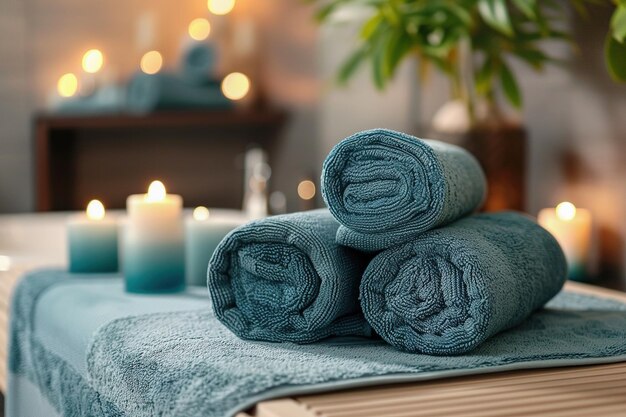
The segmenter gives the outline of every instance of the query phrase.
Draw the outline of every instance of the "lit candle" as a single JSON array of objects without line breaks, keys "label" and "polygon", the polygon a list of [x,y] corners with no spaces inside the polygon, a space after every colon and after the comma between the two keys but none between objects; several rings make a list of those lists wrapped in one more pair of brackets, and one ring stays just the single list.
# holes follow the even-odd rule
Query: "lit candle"
[{"label": "lit candle", "polygon": [[183,228],[181,212],[182,208],[182,197],[178,195],[167,194],[164,185],[159,181],[155,181],[150,184],[148,193],[129,196],[127,200],[128,219],[125,232],[124,249],[124,270],[127,291],[139,293],[172,292],[184,289],[184,249]]},{"label": "lit candle", "polygon": [[570,278],[574,280],[585,280],[591,243],[592,223],[592,217],[589,210],[577,208],[570,202],[562,202],[555,208],[548,208],[541,210],[538,216],[538,222],[556,238],[564,252],[567,259]]},{"label": "lit candle", "polygon": [[99,200],[92,200],[88,205],[85,214],[72,217],[68,222],[69,271],[75,273],[118,272],[118,227],[115,221],[105,216],[105,208]]},{"label": "lit candle", "polygon": [[211,215],[209,211],[206,207],[197,207],[193,212],[192,216],[186,220],[185,241],[185,254],[186,260],[185,267],[187,284],[206,286],[208,265],[212,255],[218,245],[225,236],[232,230],[247,221],[241,217],[232,216],[230,217]]}]

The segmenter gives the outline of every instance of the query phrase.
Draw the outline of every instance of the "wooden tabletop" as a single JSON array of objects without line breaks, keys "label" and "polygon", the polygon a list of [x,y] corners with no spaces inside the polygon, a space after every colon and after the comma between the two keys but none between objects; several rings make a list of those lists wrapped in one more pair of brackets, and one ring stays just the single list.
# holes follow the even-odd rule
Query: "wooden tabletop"
[{"label": "wooden tabletop", "polygon": [[[506,416],[528,416],[532,415],[553,417],[598,416],[626,416],[626,363],[611,364],[516,371],[365,388],[267,401],[260,403],[247,413],[241,413],[236,417],[382,417],[452,416],[475,417]],[[626,301],[626,294],[583,284],[569,282],[565,285],[568,290]]]}]

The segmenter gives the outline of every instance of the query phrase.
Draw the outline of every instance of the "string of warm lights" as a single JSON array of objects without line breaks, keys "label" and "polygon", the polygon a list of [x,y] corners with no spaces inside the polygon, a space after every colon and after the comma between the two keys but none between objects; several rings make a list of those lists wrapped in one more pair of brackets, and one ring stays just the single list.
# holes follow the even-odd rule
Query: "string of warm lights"
[{"label": "string of warm lights", "polygon": [[[248,76],[240,72],[233,72],[224,77],[221,84],[221,89],[225,97],[234,101],[241,100],[248,95],[251,88],[251,82]],[[139,63],[139,68],[143,73],[151,75],[156,74],[161,71],[164,62],[162,54],[157,50],[150,50],[143,54]],[[78,75],[70,72],[62,75],[57,82],[57,91],[59,96],[63,98],[70,98],[76,95],[80,88]],[[96,49],[90,49],[82,56],[82,70],[88,74],[95,74],[101,71],[105,62],[103,51]],[[208,39],[211,33],[211,24],[207,18],[195,18],[188,24],[188,34],[192,40],[201,41]],[[207,7],[210,13],[219,16],[224,16],[231,12],[235,6],[235,0],[207,0]]]}]

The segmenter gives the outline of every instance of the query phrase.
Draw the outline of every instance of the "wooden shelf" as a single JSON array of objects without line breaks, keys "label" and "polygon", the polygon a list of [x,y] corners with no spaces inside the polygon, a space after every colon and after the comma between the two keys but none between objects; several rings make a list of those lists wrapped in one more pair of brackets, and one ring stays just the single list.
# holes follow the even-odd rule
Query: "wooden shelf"
[{"label": "wooden shelf", "polygon": [[252,146],[262,147],[268,152],[271,164],[275,148],[279,145],[280,133],[286,119],[285,112],[273,109],[236,109],[215,111],[168,111],[145,115],[115,114],[80,116],[39,114],[35,119],[35,142],[37,209],[41,211],[82,209],[91,198],[100,198],[109,208],[124,208],[127,194],[143,192],[151,179],[158,178],[163,180],[171,191],[183,195],[186,206],[205,205],[228,208],[240,208],[243,200],[243,153]]}]

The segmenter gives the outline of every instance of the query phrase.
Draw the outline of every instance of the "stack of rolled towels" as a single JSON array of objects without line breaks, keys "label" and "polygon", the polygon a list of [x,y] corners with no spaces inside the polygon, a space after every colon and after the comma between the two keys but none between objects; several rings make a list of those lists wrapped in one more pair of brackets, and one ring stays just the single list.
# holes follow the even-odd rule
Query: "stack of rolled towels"
[{"label": "stack of rolled towels", "polygon": [[556,240],[530,217],[512,212],[474,214],[483,202],[487,189],[484,174],[475,158],[459,147],[435,141],[423,140],[394,131],[379,129],[357,133],[341,141],[325,159],[322,174],[322,193],[328,209],[276,216],[252,222],[233,231],[221,242],[209,265],[208,284],[214,310],[219,320],[241,338],[277,342],[311,343],[331,336],[354,336],[377,337],[404,351],[435,355],[454,355],[469,352],[493,335],[519,324],[559,292],[566,278],[565,258]]}]

